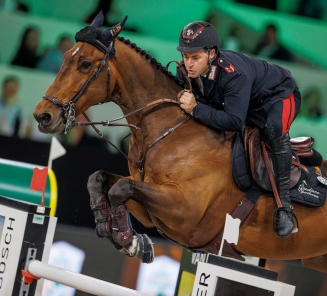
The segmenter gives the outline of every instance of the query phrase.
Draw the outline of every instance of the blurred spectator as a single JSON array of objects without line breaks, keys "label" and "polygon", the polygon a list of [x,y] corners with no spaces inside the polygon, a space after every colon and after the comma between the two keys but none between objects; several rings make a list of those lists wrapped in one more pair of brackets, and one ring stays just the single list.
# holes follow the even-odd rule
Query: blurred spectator
[{"label": "blurred spectator", "polygon": [[24,67],[35,68],[36,65],[40,58],[40,57],[37,52],[39,44],[39,32],[37,28],[31,27],[27,27],[23,33],[19,47],[17,52],[14,58],[11,63],[13,65],[22,66]]},{"label": "blurred spectator", "polygon": [[98,4],[92,13],[85,18],[84,22],[88,24],[91,24],[94,19],[99,12],[102,11],[104,15],[104,21],[103,26],[105,26],[110,27],[115,25],[114,23],[110,23],[107,19],[109,12],[113,12],[116,13],[118,12],[113,9],[113,0],[99,0],[98,3]]},{"label": "blurred spectator", "polygon": [[7,136],[18,136],[19,134],[22,121],[22,112],[21,108],[17,105],[19,85],[19,82],[17,78],[13,76],[9,76],[4,79],[2,86],[2,90],[0,100],[0,134]]},{"label": "blurred spectator", "polygon": [[300,110],[300,115],[302,115],[312,119],[319,119],[323,117],[324,116],[323,101],[323,97],[321,89],[315,86],[312,86],[304,92],[302,101],[303,103]]},{"label": "blurred spectator", "polygon": [[[29,8],[28,7],[25,3],[21,3],[21,1],[19,0],[3,0],[2,2],[2,6],[3,10],[11,12],[21,12],[25,13],[29,12]],[[0,2],[1,4],[1,0]]]},{"label": "blurred spectator", "polygon": [[325,0],[301,0],[300,5],[299,3],[298,14],[300,15],[317,19],[323,19],[326,17],[327,9],[327,1]]},{"label": "blurred spectator", "polygon": [[241,51],[241,45],[239,37],[239,27],[236,26],[236,25],[232,25],[234,26],[231,26],[228,32],[228,35],[227,35],[222,43],[222,44],[221,48],[226,50],[237,51]]},{"label": "blurred spectator", "polygon": [[74,44],[72,40],[69,36],[65,35],[61,37],[60,38],[55,48],[51,49],[42,57],[38,63],[37,62],[36,68],[43,71],[55,73],[58,73],[61,67],[64,53],[70,49],[74,46]]},{"label": "blurred spectator", "polygon": [[[104,16],[104,19],[103,26],[110,27],[111,27],[117,24],[117,22],[113,21],[115,22],[108,21],[109,14],[117,16],[114,18],[116,19],[118,18],[120,14],[118,10],[116,10],[113,4],[114,4],[114,0],[98,0],[98,4],[95,8],[84,20],[85,23],[90,24],[91,24],[94,19],[100,11],[102,11]],[[138,29],[128,27],[128,23],[126,27],[126,24],[124,27],[124,31],[138,32]]]},{"label": "blurred spectator", "polygon": [[29,8],[25,3],[21,3],[21,1],[17,0],[13,1],[15,2],[15,11],[18,12],[28,13],[29,12]]},{"label": "blurred spectator", "polygon": [[277,8],[277,0],[263,0],[236,0],[237,3],[240,3],[249,5],[258,7],[267,9],[276,10]]},{"label": "blurred spectator", "polygon": [[253,53],[255,55],[266,58],[282,60],[287,61],[292,61],[293,59],[293,55],[282,45],[280,43],[278,39],[277,28],[274,24],[270,24],[265,27],[265,31],[262,37],[260,42],[257,45]]},{"label": "blurred spectator", "polygon": [[219,25],[218,20],[219,19],[217,15],[216,10],[212,9],[205,20],[207,22],[211,24],[217,29],[218,25]]}]

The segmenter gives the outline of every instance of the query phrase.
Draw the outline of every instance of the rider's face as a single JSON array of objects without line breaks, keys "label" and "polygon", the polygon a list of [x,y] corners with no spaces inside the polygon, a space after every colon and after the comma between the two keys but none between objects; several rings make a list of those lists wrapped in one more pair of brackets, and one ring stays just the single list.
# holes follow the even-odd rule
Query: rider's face
[{"label": "rider's face", "polygon": [[187,70],[188,72],[188,76],[192,78],[195,78],[205,73],[208,69],[209,65],[208,66],[209,58],[213,58],[215,51],[212,49],[210,52],[209,57],[207,51],[203,49],[202,49],[192,52],[186,52],[182,53],[184,62]]}]

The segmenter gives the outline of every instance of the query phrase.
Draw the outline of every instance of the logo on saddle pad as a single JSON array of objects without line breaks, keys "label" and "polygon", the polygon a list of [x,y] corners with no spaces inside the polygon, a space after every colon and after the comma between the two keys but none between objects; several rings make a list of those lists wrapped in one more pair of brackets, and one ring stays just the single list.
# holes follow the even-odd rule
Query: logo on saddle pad
[{"label": "logo on saddle pad", "polygon": [[316,198],[319,198],[320,193],[319,192],[314,190],[311,188],[304,187],[308,185],[306,181],[307,180],[303,180],[299,186],[298,191],[302,194],[306,194],[312,196]]}]

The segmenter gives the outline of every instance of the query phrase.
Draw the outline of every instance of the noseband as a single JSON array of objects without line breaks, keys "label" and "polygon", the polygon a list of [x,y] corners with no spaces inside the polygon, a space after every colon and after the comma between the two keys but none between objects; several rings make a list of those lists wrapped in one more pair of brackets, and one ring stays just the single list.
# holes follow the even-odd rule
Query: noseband
[{"label": "noseband", "polygon": [[[63,110],[63,117],[66,121],[65,129],[64,134],[66,135],[69,129],[73,128],[73,122],[75,121],[75,117],[76,111],[75,104],[79,99],[86,91],[89,86],[92,82],[92,81],[96,79],[105,65],[106,61],[109,57],[111,50],[112,50],[113,42],[110,43],[109,47],[107,47],[103,44],[100,41],[96,40],[98,47],[99,45],[105,54],[104,56],[98,65],[94,70],[92,74],[83,85],[79,91],[65,104],[64,104],[56,98],[43,95],[43,99],[51,102],[56,105],[59,105]],[[99,104],[109,101],[110,91],[110,68],[108,64],[107,75],[107,97],[105,101]]]}]

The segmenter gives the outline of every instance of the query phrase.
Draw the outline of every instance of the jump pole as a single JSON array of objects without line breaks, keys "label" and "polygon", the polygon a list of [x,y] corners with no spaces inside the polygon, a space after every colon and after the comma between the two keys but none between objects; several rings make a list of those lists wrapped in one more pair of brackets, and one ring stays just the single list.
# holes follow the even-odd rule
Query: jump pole
[{"label": "jump pole", "polygon": [[35,277],[46,279],[52,281],[74,288],[81,291],[100,296],[144,296],[149,295],[137,291],[107,282],[84,275],[76,273],[57,267],[48,264],[37,260],[33,260],[28,262],[26,267],[26,271]]}]

